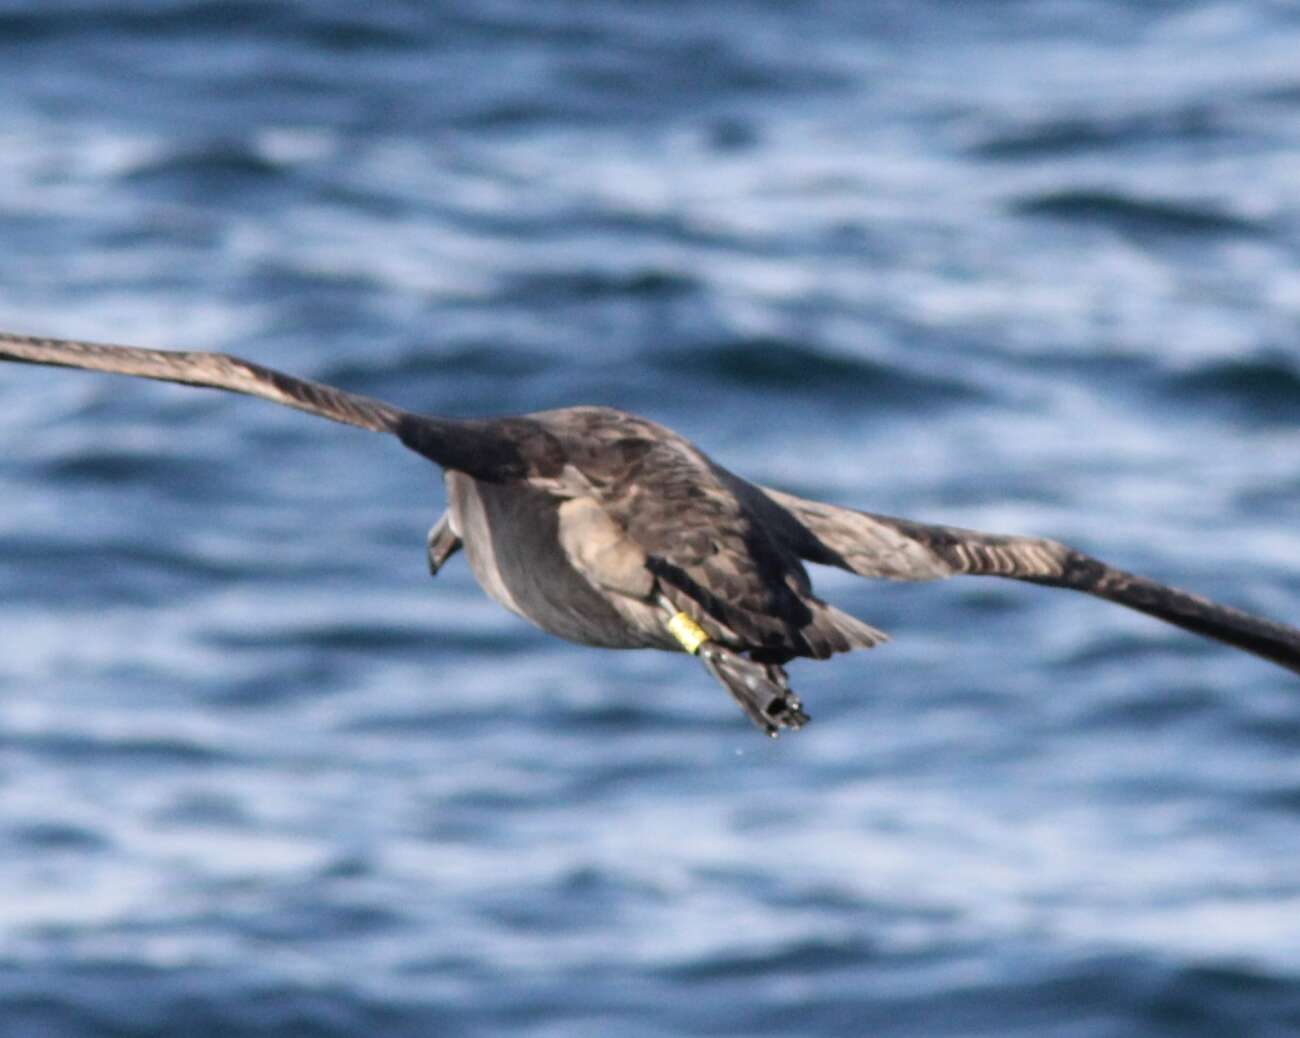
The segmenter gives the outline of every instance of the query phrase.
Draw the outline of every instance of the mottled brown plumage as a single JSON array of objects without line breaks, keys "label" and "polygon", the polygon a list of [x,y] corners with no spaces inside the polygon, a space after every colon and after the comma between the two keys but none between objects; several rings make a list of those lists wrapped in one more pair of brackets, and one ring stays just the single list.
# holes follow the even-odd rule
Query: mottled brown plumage
[{"label": "mottled brown plumage", "polygon": [[799,656],[816,659],[881,643],[885,635],[817,598],[802,562],[834,565],[869,578],[928,581],[958,574],[991,575],[1084,591],[1238,647],[1300,673],[1300,630],[1256,617],[1122,571],[1053,541],[985,534],[855,511],[756,486],[721,468],[682,436],[646,419],[603,407],[574,407],[509,418],[461,420],[425,416],[221,354],[140,349],[0,333],[0,359],[105,371],[246,393],[358,427],[391,434],[444,469],[450,507],[428,535],[428,561],[433,574],[463,545],[477,581],[495,600],[550,633],[592,646],[695,651],[755,723],[770,734],[808,720],[790,688],[782,665]]}]

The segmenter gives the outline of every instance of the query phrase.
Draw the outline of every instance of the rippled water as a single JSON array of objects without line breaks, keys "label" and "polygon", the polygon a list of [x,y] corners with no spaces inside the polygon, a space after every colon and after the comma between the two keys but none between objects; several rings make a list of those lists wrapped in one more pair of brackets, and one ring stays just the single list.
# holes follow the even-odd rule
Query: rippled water
[{"label": "rippled water", "polygon": [[[0,1034],[13,1036],[266,1035],[1285,1035],[1300,1032],[1300,690],[1289,673],[1079,595],[984,581],[904,588],[818,571],[822,592],[895,636],[876,652],[792,668],[815,723],[768,744],[692,660],[585,650],[546,638],[484,600],[458,558],[431,584],[422,539],[443,502],[435,471],[389,442],[245,399],[64,371],[2,366],[0,386]],[[20,331],[226,351],[434,413],[501,413],[583,402],[615,404],[664,420],[749,477],[875,511],[1068,540],[1110,561],[1277,618],[1300,622],[1300,263],[1300,18],[1288,3],[939,3],[246,3],[0,2],[0,324]]]}]

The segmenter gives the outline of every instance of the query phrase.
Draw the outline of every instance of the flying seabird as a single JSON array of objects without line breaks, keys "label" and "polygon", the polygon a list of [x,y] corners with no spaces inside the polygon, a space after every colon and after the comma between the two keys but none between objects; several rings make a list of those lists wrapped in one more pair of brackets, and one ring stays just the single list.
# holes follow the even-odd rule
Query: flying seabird
[{"label": "flying seabird", "polygon": [[432,574],[463,546],[476,580],[493,600],[551,634],[582,644],[610,648],[651,648],[695,654],[761,730],[772,736],[809,720],[783,669],[794,658],[825,659],[833,654],[878,645],[887,635],[816,597],[804,561],[836,566],[865,577],[917,581],[963,574],[996,576],[1086,592],[1250,652],[1300,674],[1300,631],[1120,570],[1053,540],[990,534],[884,516],[809,500],[749,482],[720,466],[684,437],[648,419],[607,407],[579,406],[500,418],[456,419],[424,415],[220,353],[157,350],[0,333],[0,359],[116,373],[245,393],[349,425],[392,435],[443,469],[449,506],[428,535],[427,554]]}]

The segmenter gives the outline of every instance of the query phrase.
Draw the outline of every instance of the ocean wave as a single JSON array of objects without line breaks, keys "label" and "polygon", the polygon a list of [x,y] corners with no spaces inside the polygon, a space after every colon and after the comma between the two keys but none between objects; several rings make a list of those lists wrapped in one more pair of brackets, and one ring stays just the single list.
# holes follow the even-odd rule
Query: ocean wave
[{"label": "ocean wave", "polygon": [[86,446],[74,452],[65,451],[47,460],[40,468],[55,483],[120,485],[125,483],[189,485],[207,481],[210,471],[203,465],[204,479],[200,480],[197,470],[199,458],[163,453],[156,450],[138,450]]},{"label": "ocean wave", "polygon": [[1024,215],[1049,217],[1073,223],[1102,225],[1129,232],[1195,236],[1258,236],[1266,233],[1266,228],[1254,220],[1228,212],[1209,203],[1142,197],[1116,190],[1080,188],[1065,188],[1021,197],[1012,203],[1013,210]]},{"label": "ocean wave", "polygon": [[501,294],[517,303],[529,301],[562,303],[625,298],[633,301],[667,299],[698,291],[701,287],[697,279],[671,270],[649,268],[622,273],[597,269],[526,274],[515,279],[503,289]]},{"label": "ocean wave", "polygon": [[110,843],[102,833],[90,827],[63,821],[44,820],[5,826],[0,837],[0,843],[13,843],[20,852],[36,853],[66,851],[86,852],[104,850]]},{"label": "ocean wave", "polygon": [[1148,146],[1159,141],[1200,141],[1224,135],[1227,131],[1222,127],[1215,109],[1204,104],[1194,103],[1180,108],[1108,117],[1084,115],[1055,117],[1026,125],[1010,127],[987,132],[970,148],[971,154],[984,158],[1002,160],[1034,160],[1137,146]]},{"label": "ocean wave", "polygon": [[1278,351],[1244,358],[1212,361],[1188,370],[1166,375],[1161,382],[1161,392],[1167,400],[1177,406],[1212,407],[1246,425],[1268,425],[1281,424],[1294,427],[1300,419],[1300,372],[1293,355]]},{"label": "ocean wave", "polygon": [[194,201],[238,193],[249,203],[258,198],[269,202],[269,194],[277,189],[288,190],[292,183],[289,167],[263,153],[256,143],[235,138],[209,141],[196,145],[167,149],[135,164],[120,175],[123,183],[155,204],[164,197]]},{"label": "ocean wave", "polygon": [[369,359],[355,357],[325,365],[318,377],[323,381],[391,399],[410,398],[412,386],[430,385],[449,398],[477,397],[505,382],[526,381],[556,370],[565,363],[562,357],[520,347],[490,343],[456,343],[445,345],[430,344],[413,349],[400,349]]},{"label": "ocean wave", "polygon": [[947,376],[924,374],[901,366],[835,354],[784,339],[765,337],[727,341],[719,344],[671,348],[646,353],[645,358],[654,367],[666,373],[706,378],[732,386],[772,392],[800,393],[869,402],[873,408],[890,407],[913,408],[929,402],[953,404],[977,399],[983,394],[975,387]]},{"label": "ocean wave", "polygon": [[103,765],[141,764],[148,761],[157,766],[167,765],[189,767],[241,759],[241,755],[231,747],[215,745],[208,741],[177,734],[136,734],[81,732],[68,730],[60,732],[49,731],[0,734],[0,745],[7,744],[10,748],[62,760],[75,760],[81,765],[96,763]]}]

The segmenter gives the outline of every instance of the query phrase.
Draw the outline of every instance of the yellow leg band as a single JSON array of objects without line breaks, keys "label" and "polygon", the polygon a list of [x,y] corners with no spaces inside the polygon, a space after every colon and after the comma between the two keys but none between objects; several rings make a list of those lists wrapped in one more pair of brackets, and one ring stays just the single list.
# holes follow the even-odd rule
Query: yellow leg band
[{"label": "yellow leg band", "polygon": [[709,637],[705,631],[689,616],[684,612],[678,611],[667,623],[667,627],[686,652],[693,654],[697,653],[700,647]]}]

